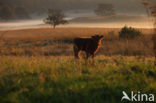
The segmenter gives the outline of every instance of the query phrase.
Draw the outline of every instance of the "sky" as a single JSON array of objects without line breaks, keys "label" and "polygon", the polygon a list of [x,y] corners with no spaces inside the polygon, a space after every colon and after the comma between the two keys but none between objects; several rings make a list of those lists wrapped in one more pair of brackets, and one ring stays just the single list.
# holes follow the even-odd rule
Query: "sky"
[{"label": "sky", "polygon": [[[59,9],[57,8],[67,11],[79,11],[77,10],[86,11],[94,11],[97,7],[98,4],[103,3],[108,3],[113,5],[117,13],[126,14],[144,15],[146,14],[146,11],[144,7],[141,2],[143,1],[141,0],[0,0],[0,7],[2,3],[3,4],[7,4],[11,5],[11,7],[21,6],[25,6],[31,13],[37,12],[44,11],[44,12],[49,8],[54,8]],[[152,4],[151,2],[152,5],[156,5],[156,0],[151,0]]]}]

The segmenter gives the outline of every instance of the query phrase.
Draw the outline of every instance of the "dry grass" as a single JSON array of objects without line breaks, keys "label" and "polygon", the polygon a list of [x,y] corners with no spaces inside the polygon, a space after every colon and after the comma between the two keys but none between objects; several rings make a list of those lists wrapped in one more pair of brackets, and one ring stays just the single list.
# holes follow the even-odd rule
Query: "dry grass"
[{"label": "dry grass", "polygon": [[[31,38],[36,37],[34,38],[43,37],[60,38],[66,38],[80,36],[86,36],[90,35],[99,34],[104,35],[110,32],[110,31],[114,31],[115,35],[116,34],[120,31],[120,28],[58,28],[54,29],[50,28],[42,28],[38,29],[29,29],[17,30],[1,31],[0,30],[0,34],[4,33],[5,31],[5,38]],[[153,32],[153,29],[138,29],[145,34],[149,34]]]},{"label": "dry grass", "polygon": [[104,39],[103,39],[101,47],[98,53],[98,54],[111,56],[112,55],[136,55],[143,56],[141,55],[148,56],[152,56],[154,55],[152,51],[153,43],[152,45],[151,37],[152,29],[140,29],[138,30],[142,31],[145,36],[131,40],[130,39],[128,45],[125,40],[120,40],[118,37],[118,32],[121,30],[118,28],[112,28],[108,29],[104,28],[58,28],[54,29],[48,28],[42,28],[40,29],[32,29],[18,30],[4,31],[0,31],[0,34],[5,33],[3,40],[0,44],[0,54],[2,55],[27,56],[34,56],[43,55],[47,56],[52,55],[58,56],[56,55],[73,55],[73,46],[72,41],[74,37],[88,37],[92,35],[97,34],[104,35]]}]

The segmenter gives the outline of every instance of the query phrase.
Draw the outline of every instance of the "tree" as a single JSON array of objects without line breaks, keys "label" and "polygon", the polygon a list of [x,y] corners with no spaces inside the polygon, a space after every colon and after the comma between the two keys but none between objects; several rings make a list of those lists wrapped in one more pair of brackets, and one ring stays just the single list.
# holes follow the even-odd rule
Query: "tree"
[{"label": "tree", "polygon": [[55,9],[49,9],[48,12],[48,17],[43,21],[47,24],[48,24],[52,25],[54,28],[58,25],[63,24],[65,24],[69,22],[63,18],[65,18],[65,14],[61,11],[63,10]]},{"label": "tree", "polygon": [[17,19],[29,19],[30,17],[28,11],[25,7],[19,6],[20,7],[16,7],[15,10],[15,14]]},{"label": "tree", "polygon": [[9,6],[5,5],[6,6],[2,6],[0,10],[0,19],[5,20],[9,20],[14,18],[14,12],[13,11]]},{"label": "tree", "polygon": [[149,18],[150,16],[150,12],[149,8],[150,0],[142,0],[142,4],[143,4],[146,10],[146,12]]},{"label": "tree", "polygon": [[96,15],[101,16],[114,15],[115,13],[115,12],[114,8],[112,4],[98,4],[97,10],[96,8],[95,11]]},{"label": "tree", "polygon": [[151,7],[151,13],[154,18],[154,33],[152,38],[154,46],[153,48],[155,56],[155,63],[154,63],[156,67],[156,5],[155,5]]},{"label": "tree", "polygon": [[154,23],[154,31],[152,39],[153,43],[153,50],[155,57],[154,65],[156,66],[156,4],[154,3],[155,4],[151,4],[151,0],[142,0],[142,3],[146,9],[146,11],[149,17],[152,16],[154,21],[153,25]]}]

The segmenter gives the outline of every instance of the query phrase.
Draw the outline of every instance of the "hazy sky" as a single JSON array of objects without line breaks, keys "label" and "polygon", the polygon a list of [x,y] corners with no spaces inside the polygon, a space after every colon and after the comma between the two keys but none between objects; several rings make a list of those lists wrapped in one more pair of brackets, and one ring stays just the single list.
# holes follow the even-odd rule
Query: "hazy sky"
[{"label": "hazy sky", "polygon": [[[113,4],[113,5],[118,12],[122,12],[124,13],[128,12],[133,13],[145,13],[145,9],[142,4],[141,5],[142,0],[56,0],[59,1],[60,5],[68,5],[66,6],[70,8],[68,9],[72,8],[76,8],[75,7],[78,9],[92,9],[96,8],[97,4],[102,3],[108,3]],[[151,0],[152,3],[150,4],[155,4],[156,6],[156,0]]]}]

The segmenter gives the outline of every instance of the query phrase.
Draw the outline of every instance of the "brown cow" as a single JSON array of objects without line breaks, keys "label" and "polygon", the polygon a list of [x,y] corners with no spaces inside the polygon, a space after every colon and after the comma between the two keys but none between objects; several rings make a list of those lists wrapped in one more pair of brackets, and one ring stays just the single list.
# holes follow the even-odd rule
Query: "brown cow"
[{"label": "brown cow", "polygon": [[75,38],[73,42],[74,42],[74,55],[76,59],[80,59],[79,58],[80,51],[85,51],[86,53],[86,59],[88,59],[91,55],[93,59],[94,57],[94,56],[98,49],[101,43],[101,41],[103,37],[104,36],[96,35],[94,36],[93,36],[90,38]]}]

